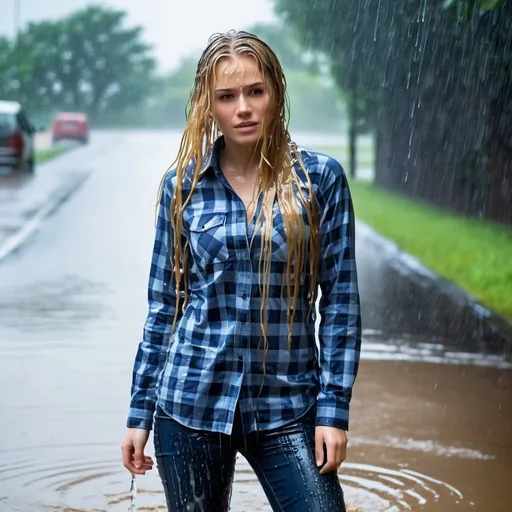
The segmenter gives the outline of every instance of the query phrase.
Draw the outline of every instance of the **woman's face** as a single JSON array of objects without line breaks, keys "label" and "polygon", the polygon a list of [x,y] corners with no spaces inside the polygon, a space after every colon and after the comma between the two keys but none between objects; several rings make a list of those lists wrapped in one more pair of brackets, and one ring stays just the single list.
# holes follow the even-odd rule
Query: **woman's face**
[{"label": "woman's face", "polygon": [[263,129],[268,121],[268,113],[270,102],[270,97],[268,89],[254,57],[244,54],[238,54],[233,58],[223,58],[217,63],[215,71],[215,86],[213,108],[213,116],[220,130],[226,139],[238,145],[245,145],[252,146],[257,143],[263,133]]}]

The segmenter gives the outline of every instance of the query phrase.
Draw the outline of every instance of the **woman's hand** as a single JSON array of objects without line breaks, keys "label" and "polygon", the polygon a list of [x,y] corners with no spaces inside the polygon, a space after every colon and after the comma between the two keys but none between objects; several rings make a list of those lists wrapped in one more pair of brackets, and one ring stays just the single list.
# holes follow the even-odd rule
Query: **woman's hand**
[{"label": "woman's hand", "polygon": [[[321,466],[325,463],[321,469],[319,474],[325,474],[338,469],[342,462],[346,459],[347,437],[346,431],[334,427],[322,426],[315,427],[315,455],[317,466]],[[324,443],[326,448],[326,453],[324,453]]]},{"label": "woman's hand", "polygon": [[149,436],[149,430],[134,428],[129,428],[121,446],[124,467],[130,471],[133,477],[136,474],[140,475],[144,474],[153,467],[153,461],[151,457],[144,455],[144,449]]}]

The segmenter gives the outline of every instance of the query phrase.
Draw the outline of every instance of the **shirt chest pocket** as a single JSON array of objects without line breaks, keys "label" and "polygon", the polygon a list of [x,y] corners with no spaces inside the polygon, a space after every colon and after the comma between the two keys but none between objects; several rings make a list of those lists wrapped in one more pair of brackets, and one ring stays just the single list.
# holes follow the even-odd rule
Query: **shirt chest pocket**
[{"label": "shirt chest pocket", "polygon": [[188,226],[190,246],[194,260],[197,264],[203,267],[207,265],[225,262],[229,257],[226,236],[226,225],[227,213],[216,213],[202,214],[185,221]]}]

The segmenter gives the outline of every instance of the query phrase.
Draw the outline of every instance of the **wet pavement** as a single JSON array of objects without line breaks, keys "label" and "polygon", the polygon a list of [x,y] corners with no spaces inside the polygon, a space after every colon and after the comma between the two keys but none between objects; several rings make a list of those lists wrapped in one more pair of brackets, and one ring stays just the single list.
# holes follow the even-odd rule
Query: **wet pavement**
[{"label": "wet pavement", "polygon": [[[66,201],[70,199],[95,168],[96,164],[96,158],[100,158],[105,149],[110,150],[109,146],[101,146],[101,140],[91,154],[90,148],[85,148],[68,142],[68,152],[53,161],[36,164],[34,174],[12,172],[0,167],[0,261],[28,239],[39,227],[44,219],[53,213]],[[36,142],[38,149],[46,149],[51,146],[51,138],[48,132],[37,133]]]},{"label": "wet pavement", "polygon": [[[0,409],[3,415],[0,424],[0,511],[127,511],[129,503],[130,476],[121,465],[120,451],[129,397],[132,364],[146,312],[146,284],[152,243],[155,199],[160,177],[174,156],[179,140],[176,134],[161,132],[94,132],[89,147],[78,148],[42,168],[33,185],[19,184],[18,199],[27,201],[59,173],[83,172],[86,177],[66,202],[59,204],[20,249],[0,262]],[[364,226],[358,225],[358,257],[365,329],[363,359],[354,394],[348,458],[339,472],[349,506],[364,512],[395,511],[511,511],[510,480],[512,472],[512,371],[508,325],[469,304],[462,295],[446,285],[440,286],[431,275],[412,272],[401,256]],[[270,511],[261,489],[244,458],[238,459],[231,511],[236,512]],[[155,471],[138,479],[138,510],[165,510],[161,485]],[[9,183],[0,183],[0,220],[5,220]],[[297,141],[314,146],[314,137],[304,136]]]}]

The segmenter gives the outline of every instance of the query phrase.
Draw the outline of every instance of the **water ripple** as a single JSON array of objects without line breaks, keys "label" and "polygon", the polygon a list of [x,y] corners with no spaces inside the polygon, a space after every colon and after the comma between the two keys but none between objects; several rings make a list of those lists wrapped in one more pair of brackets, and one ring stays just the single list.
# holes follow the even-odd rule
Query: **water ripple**
[{"label": "water ripple", "polygon": [[[53,447],[32,447],[22,451],[26,456],[29,452],[34,459],[16,457],[21,452],[13,450],[0,452],[5,465],[0,472],[0,488],[17,489],[17,495],[11,493],[8,499],[0,495],[0,502],[5,502],[8,506],[16,504],[18,510],[26,512],[38,510],[78,512],[125,512],[130,499],[130,478],[118,458],[98,458],[89,453],[89,459],[83,459],[87,447],[80,443],[67,446]],[[349,505],[354,506],[361,512],[398,512],[416,510],[421,506],[429,505],[438,506],[448,509],[463,500],[462,494],[450,484],[410,469],[346,462],[338,473]],[[241,512],[249,510],[256,512],[268,512],[270,509],[255,475],[245,459],[239,455],[233,491],[232,512]],[[143,477],[139,477],[138,510],[165,510],[165,498],[156,470]],[[98,443],[94,451],[98,455],[106,443]],[[50,462],[44,458],[49,452],[54,457]],[[59,452],[65,452],[67,457],[59,457]],[[68,456],[74,452],[76,456]]]}]

